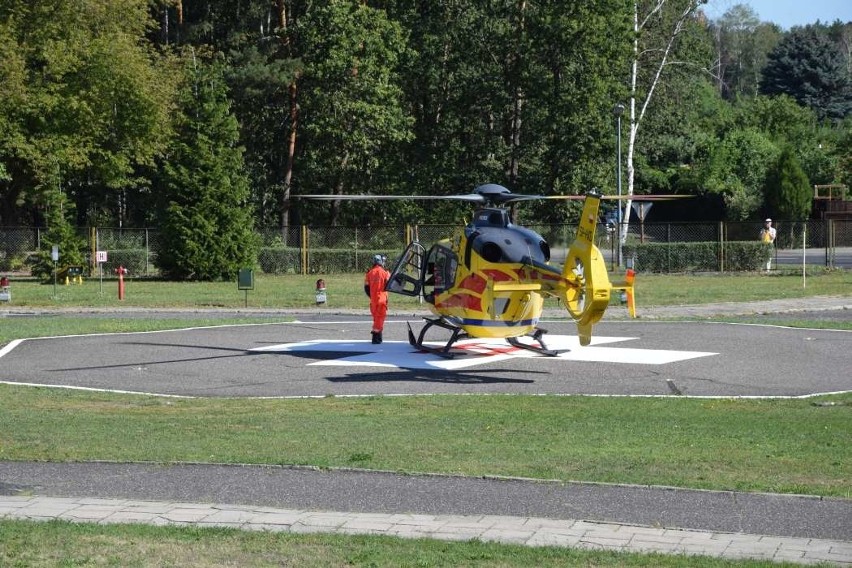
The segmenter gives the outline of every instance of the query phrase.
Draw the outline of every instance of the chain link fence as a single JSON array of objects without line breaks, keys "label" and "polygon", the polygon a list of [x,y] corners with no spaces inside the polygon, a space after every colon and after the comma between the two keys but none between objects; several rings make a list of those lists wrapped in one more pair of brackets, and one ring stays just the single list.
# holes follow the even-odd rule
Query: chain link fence
[{"label": "chain link fence", "polygon": [[[731,271],[759,270],[764,252],[773,256],[802,249],[807,250],[810,263],[836,268],[839,250],[845,257],[852,246],[852,220],[814,220],[805,222],[780,222],[776,224],[777,236],[775,246],[768,248],[758,240],[762,222],[681,223],[630,223],[622,242],[623,258],[637,269],[646,272]],[[457,225],[401,225],[395,226],[337,227],[310,227],[302,226],[257,230],[260,240],[257,268],[266,274],[325,274],[363,272],[371,266],[373,254],[385,254],[390,260],[398,257],[411,240],[416,239],[427,245],[452,236],[461,228]],[[87,242],[85,274],[113,276],[120,265],[136,277],[158,277],[156,258],[158,230],[145,228],[80,228],[77,233]],[[0,227],[0,273],[27,276],[46,230],[42,228],[20,227]],[[554,262],[563,262],[576,231],[576,225],[562,224],[556,225],[530,224],[529,228],[540,234],[549,242]],[[615,269],[618,247],[617,227],[600,224],[597,233],[597,244],[607,261]],[[106,256],[106,261],[98,262],[98,252]]]}]

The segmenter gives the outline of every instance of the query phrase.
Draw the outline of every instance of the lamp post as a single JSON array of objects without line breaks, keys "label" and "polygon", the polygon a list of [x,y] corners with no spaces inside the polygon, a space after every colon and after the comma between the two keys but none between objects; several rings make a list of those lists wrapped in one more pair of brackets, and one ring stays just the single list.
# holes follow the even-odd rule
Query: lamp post
[{"label": "lamp post", "polygon": [[613,109],[613,113],[616,119],[616,136],[617,142],[616,155],[617,165],[616,169],[617,185],[617,194],[618,198],[617,205],[617,225],[618,229],[617,240],[617,257],[619,269],[623,264],[622,241],[622,211],[620,198],[622,194],[622,170],[621,147],[621,117],[625,109],[624,103],[617,103]]}]

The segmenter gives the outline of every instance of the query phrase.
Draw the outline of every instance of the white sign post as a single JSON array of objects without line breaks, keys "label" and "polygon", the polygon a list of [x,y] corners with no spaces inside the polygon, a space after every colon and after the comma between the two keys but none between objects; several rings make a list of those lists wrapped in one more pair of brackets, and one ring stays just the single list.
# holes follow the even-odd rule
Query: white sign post
[{"label": "white sign post", "polygon": [[98,263],[100,280],[100,295],[104,292],[102,290],[103,282],[103,271],[102,267],[103,263],[107,262],[108,254],[107,256],[107,251],[101,251],[99,249],[96,253],[96,262]]},{"label": "white sign post", "polygon": [[52,245],[51,256],[54,266],[53,277],[54,275],[54,299],[56,299],[57,293],[56,286],[57,288],[57,263],[60,257],[58,245]]}]

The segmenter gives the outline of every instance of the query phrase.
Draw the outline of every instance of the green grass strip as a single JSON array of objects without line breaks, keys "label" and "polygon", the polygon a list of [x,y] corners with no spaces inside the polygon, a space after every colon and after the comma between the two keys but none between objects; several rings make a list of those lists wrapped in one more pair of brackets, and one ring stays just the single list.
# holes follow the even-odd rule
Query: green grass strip
[{"label": "green grass strip", "polygon": [[[315,275],[290,275],[276,276],[259,274],[255,280],[255,289],[247,292],[238,290],[236,282],[174,282],[130,279],[126,285],[125,300],[118,300],[116,281],[87,280],[81,285],[47,285],[32,281],[12,281],[13,304],[0,306],[12,308],[18,306],[51,308],[96,307],[100,308],[127,307],[205,309],[226,308],[257,308],[264,309],[291,308],[323,310],[359,308],[367,309],[368,301],[363,291],[363,274]],[[767,274],[638,274],[636,281],[636,297],[639,310],[644,306],[655,306],[813,297],[821,295],[849,295],[852,288],[852,270],[813,270],[804,280],[800,272],[788,271]],[[426,309],[417,299],[391,294],[390,309]],[[315,287],[317,278],[324,278],[327,288],[327,303],[317,308],[315,302]],[[548,307],[557,307],[555,300],[549,302]],[[617,274],[611,274],[613,281],[622,277]]]},{"label": "green grass strip", "polygon": [[530,547],[473,541],[451,542],[428,539],[408,539],[379,536],[351,536],[320,534],[305,535],[241,531],[221,528],[163,527],[136,525],[100,525],[63,522],[0,521],[0,566],[241,566],[297,566],[305,568],[337,566],[437,567],[480,566],[520,567],[674,567],[709,568],[736,566],[745,568],[779,566],[768,562],[726,560],[706,557],[653,554],[633,554],[551,547]]},{"label": "green grass strip", "polygon": [[852,394],[819,399],[766,400],[605,398],[572,396],[434,396],[265,400],[227,399],[176,399],[0,385],[0,460],[80,461],[85,460],[286,464],[454,474],[516,476],[531,478],[662,485],[727,490],[762,491],[852,497]]}]

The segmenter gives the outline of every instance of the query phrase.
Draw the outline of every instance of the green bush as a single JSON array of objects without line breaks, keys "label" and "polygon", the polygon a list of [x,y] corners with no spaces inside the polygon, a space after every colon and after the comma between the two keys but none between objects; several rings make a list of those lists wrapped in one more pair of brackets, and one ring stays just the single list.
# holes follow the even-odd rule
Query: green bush
[{"label": "green bush", "polygon": [[372,259],[375,254],[384,254],[388,259],[386,266],[389,270],[397,257],[402,253],[398,250],[360,250],[318,249],[309,251],[308,266],[308,272],[322,274],[366,272],[372,265]]},{"label": "green bush", "polygon": [[300,273],[300,250],[296,248],[279,247],[261,247],[258,256],[258,261],[261,271],[268,274],[296,274]]},{"label": "green bush", "polygon": [[0,251],[0,271],[4,272],[9,271],[18,271],[22,270],[26,263],[29,253],[25,252],[14,254],[9,253],[9,254]]},{"label": "green bush", "polygon": [[[366,272],[372,265],[372,259],[375,254],[384,254],[388,259],[386,266],[389,270],[401,252],[397,250],[377,250],[367,249],[363,250],[345,249],[312,249],[308,251],[307,274],[336,274]],[[297,248],[273,247],[262,247],[259,253],[258,260],[260,268],[264,273],[273,274],[301,273],[301,251]]]},{"label": "green bush", "polygon": [[[718,271],[722,269],[722,256],[720,252],[720,242],[675,242],[667,243],[626,244],[624,248],[625,258],[634,260],[635,269],[645,272],[681,272]],[[764,264],[771,251],[767,251],[767,244],[755,241],[725,242],[724,255],[724,271],[750,271],[757,270]]]},{"label": "green bush", "polygon": [[109,262],[104,263],[103,270],[105,276],[111,276],[116,274],[115,270],[120,266],[124,267],[128,272],[127,277],[138,277],[147,275],[148,270],[146,249],[137,249],[109,250]]}]

